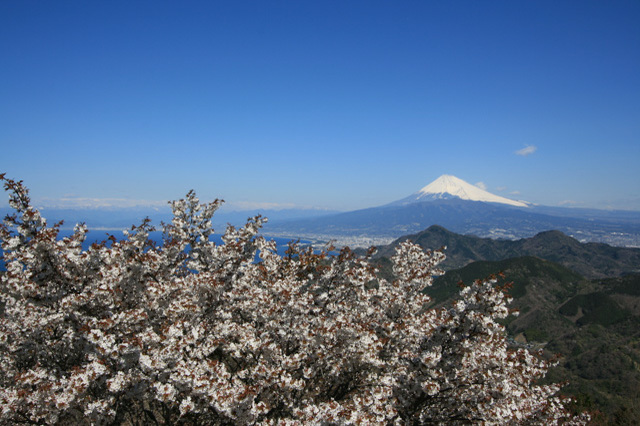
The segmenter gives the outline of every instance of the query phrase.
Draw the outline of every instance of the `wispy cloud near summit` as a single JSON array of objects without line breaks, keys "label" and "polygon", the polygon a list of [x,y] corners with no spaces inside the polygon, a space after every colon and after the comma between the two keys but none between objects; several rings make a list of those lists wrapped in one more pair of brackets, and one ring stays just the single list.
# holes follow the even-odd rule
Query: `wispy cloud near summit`
[{"label": "wispy cloud near summit", "polygon": [[481,189],[486,191],[487,190],[487,186],[484,182],[480,181],[480,182],[475,183],[475,186]]},{"label": "wispy cloud near summit", "polygon": [[528,156],[536,152],[537,151],[537,147],[532,145],[527,145],[527,146],[519,150],[515,151],[515,154],[521,156]]}]

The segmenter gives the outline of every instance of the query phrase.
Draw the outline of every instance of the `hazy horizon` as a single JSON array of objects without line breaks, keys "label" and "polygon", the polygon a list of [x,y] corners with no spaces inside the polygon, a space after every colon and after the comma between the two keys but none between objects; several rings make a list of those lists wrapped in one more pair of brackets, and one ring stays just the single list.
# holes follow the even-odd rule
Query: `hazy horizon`
[{"label": "hazy horizon", "polygon": [[[78,208],[161,206],[194,188],[202,200],[223,198],[235,209],[319,208],[345,211],[382,205],[409,196],[443,174],[451,174],[499,196],[544,205],[640,211],[640,32],[640,5],[637,1],[409,2],[352,1],[294,2],[98,2],[0,2],[0,149],[0,173],[26,182],[36,205]],[[7,196],[0,197],[0,207],[7,206]]]}]

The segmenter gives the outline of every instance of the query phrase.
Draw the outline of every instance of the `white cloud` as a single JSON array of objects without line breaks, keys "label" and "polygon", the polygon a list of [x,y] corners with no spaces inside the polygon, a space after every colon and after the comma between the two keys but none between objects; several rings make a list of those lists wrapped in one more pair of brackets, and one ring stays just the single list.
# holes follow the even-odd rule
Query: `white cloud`
[{"label": "white cloud", "polygon": [[164,207],[168,205],[166,201],[160,201],[118,198],[97,198],[68,196],[64,196],[58,199],[42,198],[37,204],[46,208],[67,209],[109,209],[132,208],[142,207],[147,208],[151,207],[155,208]]},{"label": "white cloud", "polygon": [[521,156],[528,156],[536,152],[537,151],[537,147],[533,145],[528,145],[523,148],[519,150],[515,151],[515,154]]},{"label": "white cloud", "polygon": [[480,182],[475,183],[475,186],[481,189],[486,191],[487,189],[487,187],[485,183],[480,181]]},{"label": "white cloud", "polygon": [[496,190],[499,191],[504,191],[508,188],[505,186],[499,186],[501,187],[497,187]]},{"label": "white cloud", "polygon": [[[118,209],[137,208],[171,210],[167,201],[159,201],[139,199],[117,198],[101,198],[81,197],[70,194],[57,198],[44,198],[37,200],[36,204],[39,208],[60,209],[81,210],[104,209]],[[304,210],[326,210],[316,207],[299,205],[292,203],[262,202],[241,201],[224,202],[220,211],[271,210],[299,209]],[[201,200],[201,202],[207,202],[207,200]]]},{"label": "white cloud", "polygon": [[509,193],[512,195],[520,195],[520,191],[516,190],[512,191]]}]

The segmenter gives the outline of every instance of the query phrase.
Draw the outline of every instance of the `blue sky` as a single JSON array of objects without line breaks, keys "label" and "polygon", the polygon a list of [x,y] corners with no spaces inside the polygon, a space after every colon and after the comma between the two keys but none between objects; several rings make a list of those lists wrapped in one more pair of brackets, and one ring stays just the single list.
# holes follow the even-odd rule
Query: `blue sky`
[{"label": "blue sky", "polygon": [[222,2],[106,1],[20,1],[0,1],[0,171],[27,183],[35,200],[42,205],[154,204],[181,197],[193,187],[202,199],[225,198],[231,206],[297,206],[347,210],[384,204],[405,197],[441,175],[451,173],[471,183],[481,182],[492,193],[542,204],[640,210],[640,1],[625,1],[226,1]]}]

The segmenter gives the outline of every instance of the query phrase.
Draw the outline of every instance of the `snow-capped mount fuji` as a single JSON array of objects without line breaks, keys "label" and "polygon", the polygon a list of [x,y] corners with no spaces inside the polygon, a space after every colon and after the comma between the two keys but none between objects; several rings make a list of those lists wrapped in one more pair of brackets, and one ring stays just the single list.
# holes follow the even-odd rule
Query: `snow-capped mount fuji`
[{"label": "snow-capped mount fuji", "polygon": [[528,203],[513,200],[493,194],[452,175],[443,175],[438,178],[417,192],[390,205],[405,205],[417,202],[421,202],[456,198],[464,200],[503,204],[519,207],[528,207]]},{"label": "snow-capped mount fuji", "polygon": [[640,241],[640,216],[622,216],[599,214],[559,208],[545,208],[495,195],[454,176],[443,175],[417,192],[405,198],[386,205],[307,219],[293,220],[267,224],[264,229],[266,235],[306,239],[314,241],[330,241],[351,246],[377,244],[382,240],[386,242],[403,235],[418,233],[433,225],[439,225],[453,232],[491,238],[510,239],[528,238],[546,230],[558,230],[568,235],[576,235],[580,240],[620,243],[620,235],[625,235],[624,243],[637,245],[636,241]]}]

